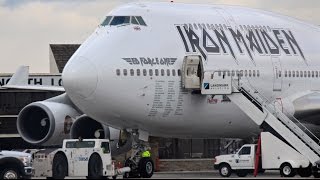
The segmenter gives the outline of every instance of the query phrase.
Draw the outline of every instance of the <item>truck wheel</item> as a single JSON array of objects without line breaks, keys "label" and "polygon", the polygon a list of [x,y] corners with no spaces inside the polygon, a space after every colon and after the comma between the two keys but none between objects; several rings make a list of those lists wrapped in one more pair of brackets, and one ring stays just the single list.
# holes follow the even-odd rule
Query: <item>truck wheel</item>
[{"label": "truck wheel", "polygon": [[308,168],[299,168],[298,171],[298,175],[300,175],[302,177],[310,177],[312,175],[312,171],[311,167],[306,167]]},{"label": "truck wheel", "polygon": [[15,168],[4,168],[4,169],[1,173],[1,177],[0,179],[19,179],[20,177],[19,171]]},{"label": "truck wheel", "polygon": [[284,163],[282,166],[281,164],[280,171],[281,176],[286,177],[294,177],[296,174],[295,168],[294,170],[291,165],[288,163]]},{"label": "truck wheel", "polygon": [[248,171],[246,170],[237,170],[236,173],[239,177],[246,177],[248,175]]},{"label": "truck wheel", "polygon": [[53,179],[63,179],[67,176],[68,172],[68,163],[66,158],[63,154],[57,153],[59,154],[56,154],[53,160],[52,171]]},{"label": "truck wheel", "polygon": [[101,157],[97,154],[93,154],[90,158],[88,166],[88,177],[86,178],[91,179],[97,179],[102,177],[103,175],[103,165]]},{"label": "truck wheel", "polygon": [[154,172],[154,164],[151,159],[152,158],[142,158],[139,163],[139,168],[140,174],[142,178],[151,178]]},{"label": "truck wheel", "polygon": [[228,164],[221,164],[219,168],[219,174],[223,177],[229,177],[231,174],[232,173],[231,168]]}]

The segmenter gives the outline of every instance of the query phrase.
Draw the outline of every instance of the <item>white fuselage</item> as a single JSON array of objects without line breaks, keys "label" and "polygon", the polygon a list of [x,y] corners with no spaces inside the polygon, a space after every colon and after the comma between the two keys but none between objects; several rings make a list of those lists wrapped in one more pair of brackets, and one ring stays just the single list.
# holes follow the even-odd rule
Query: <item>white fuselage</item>
[{"label": "white fuselage", "polygon": [[[220,96],[211,97],[193,93],[181,88],[181,76],[178,76],[178,70],[181,70],[184,57],[188,55],[200,55],[204,60],[204,70],[243,70],[244,76],[258,91],[271,100],[278,98],[284,98],[300,92],[320,89],[319,65],[320,29],[316,27],[291,18],[263,11],[239,7],[225,6],[191,5],[171,3],[146,3],[144,4],[128,4],[113,11],[107,16],[141,16],[145,21],[147,26],[129,24],[116,26],[99,26],[94,32],[72,57],[64,69],[63,76],[64,86],[69,97],[83,112],[101,123],[118,128],[140,129],[146,131],[155,136],[192,138],[237,137],[248,137],[259,133],[259,127],[242,112],[236,105]],[[301,71],[304,77],[299,77]],[[139,77],[137,71],[141,71]],[[300,73],[298,78],[296,72]]]}]

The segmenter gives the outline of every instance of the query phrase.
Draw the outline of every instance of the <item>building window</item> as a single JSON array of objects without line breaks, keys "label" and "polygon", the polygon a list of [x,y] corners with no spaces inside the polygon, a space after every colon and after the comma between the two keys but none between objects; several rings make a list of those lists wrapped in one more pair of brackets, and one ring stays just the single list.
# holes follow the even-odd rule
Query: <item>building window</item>
[{"label": "building window", "polygon": [[123,69],[123,72],[124,76],[127,76],[127,69]]},{"label": "building window", "polygon": [[141,72],[140,73],[140,69],[137,69],[137,76],[140,76]]},{"label": "building window", "polygon": [[120,76],[121,74],[120,69],[117,69],[116,72],[117,76]]},{"label": "building window", "polygon": [[143,76],[147,76],[147,70],[145,69],[143,69]]}]

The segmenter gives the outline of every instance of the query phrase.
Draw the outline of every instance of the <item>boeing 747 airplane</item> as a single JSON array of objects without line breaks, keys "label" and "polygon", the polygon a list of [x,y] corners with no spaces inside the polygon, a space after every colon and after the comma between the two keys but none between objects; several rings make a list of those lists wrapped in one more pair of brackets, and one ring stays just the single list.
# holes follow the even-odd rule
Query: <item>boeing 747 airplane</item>
[{"label": "boeing 747 airplane", "polygon": [[27,86],[22,77],[26,77],[26,68],[21,68],[4,88],[40,89],[44,90],[65,91],[63,95],[40,102],[35,102],[27,106],[20,112],[17,123],[18,130],[23,139],[32,144],[51,145],[61,144],[64,138],[88,138],[98,136],[111,139],[118,143],[114,153],[124,152],[133,147],[138,152],[128,159],[131,168],[143,177],[152,177],[153,165],[151,161],[146,161],[141,165],[138,155],[149,136],[184,138],[246,138],[259,136],[261,129],[272,132],[309,158],[314,167],[319,159],[319,152],[309,147],[316,147],[317,143],[310,144],[300,139],[304,132],[314,141],[320,129],[320,28],[293,18],[265,11],[236,6],[169,3],[131,3],[115,9],[109,13],[88,39],[80,47],[68,62],[62,74],[64,88]]}]

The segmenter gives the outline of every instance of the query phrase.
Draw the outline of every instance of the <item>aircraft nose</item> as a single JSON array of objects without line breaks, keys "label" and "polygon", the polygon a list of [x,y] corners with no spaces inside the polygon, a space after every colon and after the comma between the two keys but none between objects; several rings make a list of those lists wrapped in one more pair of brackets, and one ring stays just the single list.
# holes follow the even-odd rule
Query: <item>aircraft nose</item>
[{"label": "aircraft nose", "polygon": [[81,56],[77,56],[70,59],[70,60],[65,67],[62,74],[63,81],[63,85],[68,95],[76,96],[84,99],[90,97],[95,91],[97,86],[98,78],[97,70],[95,66],[88,58]]}]

